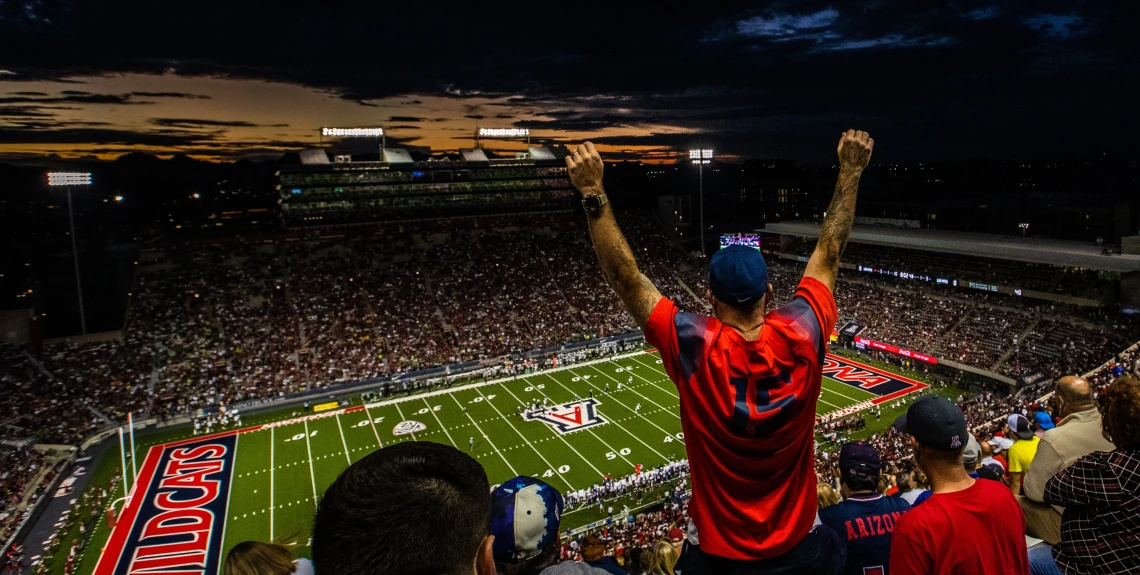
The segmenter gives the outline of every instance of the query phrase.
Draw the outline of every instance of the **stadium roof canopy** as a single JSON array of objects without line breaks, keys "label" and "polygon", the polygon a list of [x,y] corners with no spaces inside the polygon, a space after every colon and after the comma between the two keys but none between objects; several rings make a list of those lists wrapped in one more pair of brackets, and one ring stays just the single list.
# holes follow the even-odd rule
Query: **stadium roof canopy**
[{"label": "stadium roof canopy", "polygon": [[[925,229],[908,229],[884,226],[855,225],[850,236],[851,242],[989,258],[1118,272],[1130,272],[1140,270],[1140,255],[1102,255],[1103,248],[1092,243],[967,232]],[[818,237],[820,225],[814,222],[799,220],[766,225],[763,232],[802,237]]]}]

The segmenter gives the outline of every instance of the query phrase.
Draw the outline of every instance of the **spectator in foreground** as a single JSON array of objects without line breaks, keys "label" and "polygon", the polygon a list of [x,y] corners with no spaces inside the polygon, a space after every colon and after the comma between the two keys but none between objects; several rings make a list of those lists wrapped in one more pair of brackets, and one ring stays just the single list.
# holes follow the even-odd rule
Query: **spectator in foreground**
[{"label": "spectator in foreground", "polygon": [[969,435],[963,413],[956,405],[939,396],[928,396],[917,401],[894,423],[896,430],[909,435],[915,459],[932,483],[932,495],[923,503],[904,514],[895,527],[891,544],[890,569],[892,575],[1024,575],[1030,572],[1023,534],[1025,524],[1019,506],[1009,490],[996,482],[977,480],[968,475],[962,463],[962,452]]},{"label": "spectator in foreground", "polygon": [[968,433],[968,441],[963,451],[963,466],[969,476],[976,479],[979,478],[978,472],[979,460],[981,453],[981,448],[979,443],[973,433]]},{"label": "spectator in foreground", "polygon": [[650,343],[659,349],[666,372],[678,388],[692,476],[691,524],[678,569],[688,575],[720,573],[736,568],[759,572],[787,569],[803,573],[833,573],[842,544],[829,528],[813,528],[817,506],[810,487],[815,483],[813,450],[815,410],[821,387],[822,366],[828,335],[838,316],[833,294],[840,258],[853,224],[859,180],[871,156],[873,142],[867,133],[849,130],[838,140],[839,178],[816,246],[790,304],[768,312],[774,294],[764,257],[755,249],[738,245],[719,250],[710,258],[708,299],[716,317],[682,312],[639,269],[633,253],[620,230],[602,185],[603,162],[591,142],[579,146],[566,160],[570,180],[582,194],[591,238],[604,275]]},{"label": "spectator in foreground", "polygon": [[878,451],[871,444],[864,441],[855,441],[844,444],[839,455],[839,464],[841,487],[845,500],[836,505],[819,511],[820,520],[846,540],[847,558],[843,573],[847,575],[862,575],[866,573],[879,573],[889,575],[889,564],[892,533],[899,518],[912,507],[900,497],[887,497],[877,491],[881,478],[882,463]]},{"label": "spectator in foreground", "polygon": [[[1060,572],[1067,574],[1140,574],[1140,377],[1125,375],[1115,380],[1098,398],[1098,405],[1103,417],[1103,434],[1116,446],[1112,452],[1097,451],[1081,457],[1047,482],[1044,493],[1045,502],[1065,507],[1061,527],[1061,542],[1052,548],[1052,555]],[[1048,555],[1040,552],[1032,556],[1036,572],[1048,573]]]},{"label": "spectator in foreground", "polygon": [[227,555],[224,564],[223,575],[313,575],[313,568],[310,559],[294,559],[291,552],[283,545],[253,541],[245,541],[234,546]]},{"label": "spectator in foreground", "polygon": [[1091,384],[1082,378],[1067,375],[1059,380],[1054,391],[1053,401],[1054,411],[1063,420],[1054,428],[1046,431],[1041,439],[1030,469],[1025,478],[1022,497],[1018,499],[1025,513],[1028,535],[1042,539],[1050,545],[1057,545],[1061,539],[1062,507],[1055,507],[1044,503],[1044,491],[1046,483],[1059,472],[1073,464],[1077,459],[1097,451],[1113,451],[1114,445],[1105,439],[1102,429],[1102,416],[1096,407]]},{"label": "spectator in foreground", "polygon": [[494,575],[496,570],[492,549],[495,536],[489,534],[491,509],[490,486],[485,471],[475,459],[453,447],[430,442],[406,442],[389,446],[369,454],[345,469],[327,490],[317,509],[312,529],[312,558],[315,571],[325,575],[404,575],[414,573],[436,573],[454,575]]},{"label": "spectator in foreground", "polygon": [[560,550],[558,532],[564,505],[563,497],[557,490],[539,479],[520,476],[506,481],[492,491],[491,532],[494,536],[493,551],[498,575],[535,575],[558,562]]}]

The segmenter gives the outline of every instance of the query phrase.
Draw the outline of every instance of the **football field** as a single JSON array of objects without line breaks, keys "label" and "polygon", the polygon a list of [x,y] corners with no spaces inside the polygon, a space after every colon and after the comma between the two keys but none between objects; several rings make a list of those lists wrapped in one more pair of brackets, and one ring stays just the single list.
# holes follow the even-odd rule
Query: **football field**
[{"label": "football field", "polygon": [[[638,464],[647,469],[686,457],[675,386],[666,376],[657,353],[637,352],[608,359],[596,360],[529,375],[339,408],[208,436],[157,445],[140,454],[138,483],[111,536],[95,573],[175,567],[184,558],[189,540],[202,549],[196,559],[208,573],[220,572],[220,559],[230,547],[244,540],[280,540],[293,546],[297,556],[307,556],[311,521],[322,493],[347,466],[376,450],[403,441],[425,440],[453,445],[481,461],[493,485],[516,475],[538,476],[564,492],[590,487],[606,475],[619,477],[632,474]],[[829,355],[817,411],[820,415],[852,412],[923,388],[923,384]],[[579,527],[599,518],[597,508],[580,507],[563,514],[562,529]],[[518,414],[544,400],[548,408],[544,413]],[[637,505],[631,500],[614,500],[615,508]]]}]

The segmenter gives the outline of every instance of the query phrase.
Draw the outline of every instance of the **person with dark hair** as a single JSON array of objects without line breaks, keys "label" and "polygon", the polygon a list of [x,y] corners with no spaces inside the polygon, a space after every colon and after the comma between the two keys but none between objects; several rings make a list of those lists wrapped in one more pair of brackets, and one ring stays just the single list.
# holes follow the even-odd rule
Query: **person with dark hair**
[{"label": "person with dark hair", "polygon": [[289,549],[282,545],[274,543],[266,543],[255,541],[246,541],[237,544],[230,550],[225,559],[223,567],[223,575],[313,575],[313,568],[310,559],[294,559]]},{"label": "person with dark hair", "polygon": [[680,409],[693,484],[689,532],[677,569],[688,575],[729,571],[764,573],[786,569],[802,573],[833,573],[839,539],[829,528],[813,528],[817,508],[814,486],[814,425],[827,340],[838,314],[833,294],[841,256],[853,225],[859,183],[875,143],[866,132],[849,130],[840,136],[837,148],[839,175],[816,245],[790,303],[771,310],[774,294],[766,261],[758,249],[734,244],[710,256],[708,300],[714,315],[683,312],[642,273],[616,219],[603,187],[604,162],[591,142],[578,146],[566,159],[569,178],[582,195],[590,234],[603,274],[649,342],[659,350],[665,370],[678,389]]},{"label": "person with dark hair", "polygon": [[1058,381],[1051,401],[1053,412],[1063,419],[1058,425],[1043,434],[1030,468],[1025,478],[1022,497],[1018,499],[1026,515],[1027,533],[1052,545],[1058,544],[1061,539],[1060,531],[1063,508],[1044,504],[1044,489],[1047,482],[1060,471],[1071,465],[1079,458],[1097,451],[1113,451],[1114,445],[1102,434],[1102,417],[1097,409],[1091,384],[1082,378],[1067,375]]},{"label": "person with dark hair", "polygon": [[843,573],[847,575],[862,575],[867,572],[888,575],[892,534],[896,524],[902,515],[911,509],[911,505],[899,497],[887,497],[878,492],[881,476],[882,463],[878,452],[873,445],[864,441],[854,441],[843,444],[839,456],[839,466],[842,492],[845,499],[838,504],[818,511],[820,520],[846,540],[847,558]]},{"label": "person with dark hair", "polygon": [[420,573],[447,575],[495,575],[496,569],[492,550],[495,537],[490,534],[491,496],[486,473],[477,461],[454,447],[430,442],[407,442],[393,445],[371,453],[345,469],[326,491],[315,515],[312,533],[312,558],[315,570],[323,575],[402,575]]},{"label": "person with dark hair", "polygon": [[612,557],[606,556],[606,547],[600,537],[596,534],[590,534],[585,540],[582,551],[582,558],[586,564],[599,570],[615,575],[626,575],[625,571],[616,563]]},{"label": "person with dark hair", "polygon": [[892,575],[1026,575],[1029,569],[1024,537],[1025,523],[1020,508],[1009,489],[999,483],[971,478],[963,466],[962,454],[968,439],[967,425],[962,410],[941,396],[928,396],[914,402],[894,424],[896,430],[909,436],[916,463],[922,468],[932,484],[932,494],[926,501],[907,512],[897,521],[891,542],[890,569]]},{"label": "person with dark hair", "polygon": [[1046,573],[1059,571],[1066,574],[1140,574],[1140,377],[1125,375],[1116,379],[1098,398],[1098,407],[1102,416],[1104,438],[1116,445],[1113,451],[1096,451],[1078,459],[1047,482],[1044,492],[1045,502],[1065,507],[1061,525],[1061,542],[1050,550],[1056,565],[1051,572],[1047,554],[1041,551],[1031,556],[1036,572]]}]

